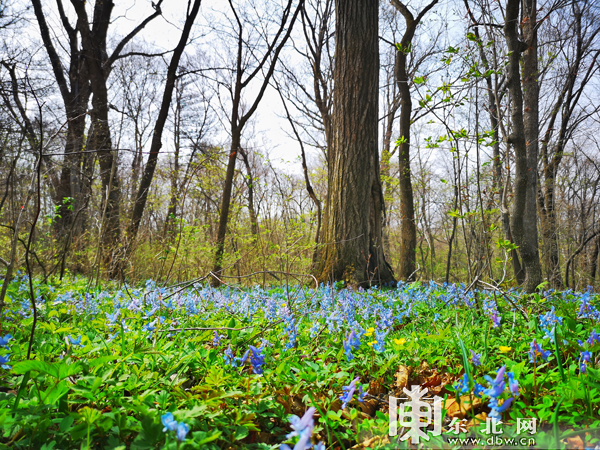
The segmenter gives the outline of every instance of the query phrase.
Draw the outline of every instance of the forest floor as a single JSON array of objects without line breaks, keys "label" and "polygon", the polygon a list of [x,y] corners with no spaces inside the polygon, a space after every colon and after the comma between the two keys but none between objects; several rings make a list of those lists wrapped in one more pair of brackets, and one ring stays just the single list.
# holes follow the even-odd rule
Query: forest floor
[{"label": "forest floor", "polygon": [[162,288],[149,281],[140,286],[105,286],[89,290],[89,279],[76,279],[35,286],[37,320],[29,361],[27,357],[34,314],[27,277],[18,277],[10,286],[0,332],[0,448],[25,449],[143,449],[166,448],[189,449],[279,448],[282,443],[299,450],[314,446],[318,449],[387,448],[593,448],[600,443],[600,369],[596,369],[600,339],[595,330],[600,319],[600,296],[591,292],[541,292],[531,295],[516,291],[476,291],[462,286],[413,283],[390,289],[351,290],[330,287],[212,288],[200,284]]}]

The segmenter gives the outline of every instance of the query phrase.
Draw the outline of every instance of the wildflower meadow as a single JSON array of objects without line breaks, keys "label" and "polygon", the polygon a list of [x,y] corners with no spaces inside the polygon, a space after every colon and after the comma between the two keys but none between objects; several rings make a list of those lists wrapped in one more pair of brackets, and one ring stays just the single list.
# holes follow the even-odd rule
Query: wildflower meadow
[{"label": "wildflower meadow", "polygon": [[[200,283],[161,287],[150,281],[138,286],[121,285],[91,290],[84,278],[36,286],[36,327],[32,336],[34,305],[29,301],[27,276],[20,276],[11,283],[0,338],[0,449],[284,449],[417,448],[409,439],[402,439],[407,427],[398,422],[396,436],[390,434],[390,398],[400,399],[415,386],[441,401],[441,434],[421,441],[420,448],[462,448],[466,445],[447,436],[475,436],[481,428],[502,426],[504,435],[514,435],[517,421],[535,418],[535,448],[595,448],[600,434],[600,371],[597,367],[600,346],[598,296],[592,292],[542,291],[532,293],[472,290],[463,285],[414,284],[351,290],[339,286],[209,287]],[[421,429],[426,436],[432,427]]]}]

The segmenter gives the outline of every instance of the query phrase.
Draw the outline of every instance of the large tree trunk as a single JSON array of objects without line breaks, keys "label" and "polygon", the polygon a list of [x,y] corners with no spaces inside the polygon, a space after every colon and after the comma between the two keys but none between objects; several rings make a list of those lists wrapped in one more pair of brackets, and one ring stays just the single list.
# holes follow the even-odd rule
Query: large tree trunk
[{"label": "large tree trunk", "polygon": [[[537,61],[537,40],[535,0],[526,0],[524,27],[524,34],[527,44],[520,41],[516,25],[522,22],[519,18],[520,0],[507,0],[505,36],[509,52],[508,85],[512,101],[511,119],[512,131],[508,141],[514,146],[516,166],[513,209],[511,216],[511,228],[515,242],[518,246],[525,271],[525,280],[522,286],[529,292],[533,292],[542,280],[538,249],[536,198],[537,188],[538,118],[538,105],[539,93]],[[525,52],[523,60],[523,88],[521,88],[520,65],[520,52]],[[523,89],[526,90],[525,100],[523,94]],[[527,107],[524,115],[524,102]]]},{"label": "large tree trunk", "polygon": [[352,285],[382,284],[395,281],[392,272],[383,255],[382,242],[381,218],[383,202],[379,177],[378,136],[378,76],[379,62],[378,39],[378,0],[336,0],[336,42],[334,78],[335,82],[333,111],[332,146],[329,150],[328,190],[323,227],[323,240],[324,246],[316,272],[317,280],[324,282],[342,280]]}]

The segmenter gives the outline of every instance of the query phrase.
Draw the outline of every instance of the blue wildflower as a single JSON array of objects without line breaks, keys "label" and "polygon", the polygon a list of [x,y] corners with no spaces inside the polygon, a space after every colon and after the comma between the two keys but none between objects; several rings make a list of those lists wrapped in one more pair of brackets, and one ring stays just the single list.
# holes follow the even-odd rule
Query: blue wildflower
[{"label": "blue wildflower", "polygon": [[313,416],[316,409],[315,407],[309,407],[301,419],[297,415],[292,415],[290,418],[291,427],[293,431],[286,436],[287,439],[300,435],[304,431],[310,427],[311,431],[314,426],[314,421]]},{"label": "blue wildflower", "polygon": [[531,342],[530,347],[530,351],[528,352],[530,357],[530,362],[532,363],[537,361],[537,355],[541,356],[543,360],[547,361],[549,356],[552,353],[549,351],[544,351],[542,347],[537,343],[535,339]]},{"label": "blue wildflower", "polygon": [[81,345],[82,336],[80,336],[76,339],[74,338],[70,335],[68,335],[67,338],[71,345],[75,346],[79,346],[83,347],[82,343]]},{"label": "blue wildflower", "polygon": [[230,344],[226,350],[225,350],[224,354],[224,358],[225,364],[233,367],[237,367],[237,362],[231,349],[231,345]]},{"label": "blue wildflower", "polygon": [[174,431],[177,429],[177,420],[176,422],[173,415],[171,412],[167,412],[167,413],[161,416],[161,420],[163,425],[164,425],[163,432]]},{"label": "blue wildflower", "polygon": [[501,414],[508,409],[511,405],[514,399],[512,397],[504,401],[502,405],[498,406],[498,402],[497,398],[492,398],[489,403],[491,410],[489,417],[496,421],[501,419]]},{"label": "blue wildflower", "polygon": [[587,369],[587,365],[588,365],[591,359],[592,354],[588,351],[582,351],[580,355],[580,372],[582,373],[586,373]]},{"label": "blue wildflower", "polygon": [[[592,330],[592,331],[589,337],[586,342],[590,345],[592,345],[596,342],[600,342],[600,335],[597,334],[595,330]],[[8,336],[10,336],[9,334]]]},{"label": "blue wildflower", "polygon": [[142,328],[143,331],[154,332],[152,331],[156,330],[156,319],[144,325]]},{"label": "blue wildflower", "polygon": [[474,366],[476,366],[476,367],[481,365],[481,356],[483,355],[475,353],[473,350],[470,350],[472,356],[471,360]]},{"label": "blue wildflower", "polygon": [[342,402],[342,409],[345,409],[348,403],[352,400],[354,393],[356,389],[356,384],[358,380],[359,382],[360,377],[355,377],[349,385],[342,388],[345,393],[343,394],[339,397]]},{"label": "blue wildflower", "polygon": [[514,377],[514,373],[512,372],[507,372],[506,374],[508,378],[509,382],[509,389],[514,396],[517,397],[519,396],[519,385],[518,381]]},{"label": "blue wildflower", "polygon": [[497,311],[494,311],[492,315],[492,321],[494,328],[498,328],[500,326],[501,320],[501,316],[498,315]]},{"label": "blue wildflower", "polygon": [[6,364],[9,362],[10,356],[11,355],[6,355],[4,356],[0,356],[0,366],[1,368],[6,370],[10,370],[12,367]]},{"label": "blue wildflower", "polygon": [[263,369],[262,367],[265,363],[265,356],[261,354],[261,349],[259,349],[251,345],[249,345],[251,352],[250,358],[252,365],[252,369],[255,374],[263,374]]},{"label": "blue wildflower", "polygon": [[503,378],[505,372],[506,366],[503,366],[498,372],[496,377],[493,381],[489,374],[484,377],[490,385],[490,387],[481,392],[486,395],[491,397],[496,398],[501,395],[504,390],[505,386],[505,382]]},{"label": "blue wildflower", "polygon": [[363,386],[359,384],[359,394],[357,400],[362,403],[364,403],[364,399],[365,397],[368,393],[368,391],[363,391]]},{"label": "blue wildflower", "polygon": [[177,424],[176,432],[176,436],[179,441],[185,441],[186,436],[189,431],[189,427],[186,423],[181,422]]},{"label": "blue wildflower", "polygon": [[213,343],[213,346],[218,347],[221,343],[221,337],[215,329],[214,331],[214,335],[212,343]]},{"label": "blue wildflower", "polygon": [[459,391],[461,394],[465,394],[469,392],[469,379],[466,373],[465,372],[462,379],[455,385],[455,389]]},{"label": "blue wildflower", "polygon": [[13,337],[9,334],[8,334],[3,337],[0,337],[0,347],[4,347],[4,348],[8,349],[8,343],[12,338]]},{"label": "blue wildflower", "polygon": [[485,390],[485,387],[480,384],[476,382],[475,381],[474,391],[474,395],[479,398],[481,398],[482,395]]}]

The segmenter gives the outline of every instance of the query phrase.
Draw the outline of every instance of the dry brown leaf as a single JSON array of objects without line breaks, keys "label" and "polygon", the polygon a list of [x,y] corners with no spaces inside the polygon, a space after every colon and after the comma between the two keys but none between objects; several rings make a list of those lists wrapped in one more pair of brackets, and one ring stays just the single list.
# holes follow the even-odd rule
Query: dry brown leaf
[{"label": "dry brown leaf", "polygon": [[480,424],[485,423],[487,418],[487,412],[483,412],[478,414],[467,423],[467,428],[469,428],[480,425]]},{"label": "dry brown leaf", "polygon": [[363,404],[362,402],[360,405],[361,411],[371,417],[374,417],[376,412],[377,408],[379,402],[375,399],[366,399]]},{"label": "dry brown leaf", "polygon": [[565,440],[567,440],[567,448],[571,450],[584,450],[585,448],[584,442],[580,436],[572,436],[574,437],[569,437]]},{"label": "dry brown leaf", "polygon": [[408,384],[408,380],[410,375],[410,371],[406,366],[402,365],[400,365],[395,375],[396,379],[395,386],[398,391],[402,391]]},{"label": "dry brown leaf", "polygon": [[472,408],[478,408],[481,404],[481,400],[477,398],[473,398],[473,404],[471,404],[471,400],[470,396],[460,396],[460,402],[457,402],[455,398],[447,398],[443,408],[447,411],[447,417],[462,419],[470,412]]}]

